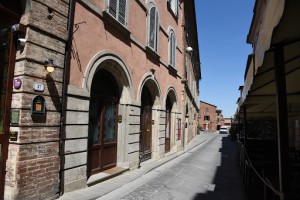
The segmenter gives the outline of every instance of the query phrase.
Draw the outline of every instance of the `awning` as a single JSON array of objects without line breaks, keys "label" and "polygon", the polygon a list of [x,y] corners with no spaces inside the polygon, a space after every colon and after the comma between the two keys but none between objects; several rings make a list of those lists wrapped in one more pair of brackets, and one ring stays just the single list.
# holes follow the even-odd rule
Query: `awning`
[{"label": "awning", "polygon": [[299,27],[300,19],[300,12],[296,11],[300,8],[300,3],[296,1],[289,1],[286,6],[281,20],[278,26],[274,29],[270,48],[264,54],[262,66],[255,66],[255,55],[252,56],[252,60],[249,65],[247,74],[242,92],[238,102],[239,107],[237,113],[240,118],[244,118],[242,106],[246,106],[247,120],[276,119],[277,115],[276,96],[275,67],[275,48],[282,48],[284,56],[284,64],[286,80],[286,91],[288,118],[291,119],[300,119],[300,25]]}]

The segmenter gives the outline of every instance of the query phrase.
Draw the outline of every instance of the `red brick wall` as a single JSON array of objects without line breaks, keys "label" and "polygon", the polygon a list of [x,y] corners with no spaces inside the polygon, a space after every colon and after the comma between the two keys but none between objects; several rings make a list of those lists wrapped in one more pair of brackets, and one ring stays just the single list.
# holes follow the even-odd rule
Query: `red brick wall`
[{"label": "red brick wall", "polygon": [[[202,101],[200,101],[200,117],[199,124],[200,124],[202,128],[208,128],[208,130],[212,131],[216,131],[216,106]],[[209,120],[205,119],[206,116],[210,117],[209,118]]]},{"label": "red brick wall", "polygon": [[[34,0],[25,2],[31,5],[21,17],[21,23],[26,26],[25,38],[27,41],[24,47],[19,46],[17,51],[14,75],[22,80],[22,85],[20,89],[13,89],[12,100],[12,108],[15,112],[19,112],[19,122],[10,127],[10,131],[17,132],[18,136],[17,141],[10,141],[8,149],[8,158],[6,164],[6,169],[4,199],[20,199],[24,200],[28,199],[32,200],[37,199],[54,199],[58,197],[59,193],[59,171],[60,167],[59,148],[59,141],[61,117],[61,104],[63,75],[65,54],[65,49],[67,34],[67,20],[69,4],[67,0],[56,1],[50,0]],[[45,97],[46,107],[46,115],[35,117],[31,116],[31,100],[38,95]],[[53,59],[54,63],[57,67],[51,75],[45,70],[44,63],[48,59]],[[35,81],[44,85],[44,91],[37,92],[32,88]]]}]

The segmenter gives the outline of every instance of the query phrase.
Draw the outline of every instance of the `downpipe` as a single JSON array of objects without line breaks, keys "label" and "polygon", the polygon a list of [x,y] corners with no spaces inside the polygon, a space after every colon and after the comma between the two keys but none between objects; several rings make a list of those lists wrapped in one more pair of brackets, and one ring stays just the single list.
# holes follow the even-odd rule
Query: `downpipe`
[{"label": "downpipe", "polygon": [[62,196],[64,193],[64,169],[65,159],[64,155],[65,147],[65,140],[66,132],[65,134],[66,114],[66,101],[67,81],[69,74],[70,62],[71,56],[71,52],[73,33],[74,16],[75,8],[75,0],[70,0],[69,3],[69,11],[67,28],[68,28],[66,45],[65,50],[64,70],[63,75],[62,99],[61,106],[61,115],[60,134],[59,151],[60,163],[59,180],[60,178],[59,189],[59,196]]}]

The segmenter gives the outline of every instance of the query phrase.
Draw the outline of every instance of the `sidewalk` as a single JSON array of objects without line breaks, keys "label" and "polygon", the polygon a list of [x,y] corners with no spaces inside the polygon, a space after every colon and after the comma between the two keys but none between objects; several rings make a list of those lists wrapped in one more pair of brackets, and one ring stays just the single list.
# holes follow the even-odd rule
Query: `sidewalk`
[{"label": "sidewalk", "polygon": [[209,138],[209,134],[213,133],[205,133],[201,132],[201,134],[196,136],[185,148],[185,150],[179,152],[171,153],[166,154],[164,158],[157,160],[152,159],[141,163],[141,168],[125,173],[113,178],[86,188],[72,192],[66,193],[58,199],[60,200],[89,200],[98,198],[102,196],[111,192],[116,189],[141,177],[151,171],[180,156],[186,152],[192,149],[197,147],[201,144],[205,142]]}]

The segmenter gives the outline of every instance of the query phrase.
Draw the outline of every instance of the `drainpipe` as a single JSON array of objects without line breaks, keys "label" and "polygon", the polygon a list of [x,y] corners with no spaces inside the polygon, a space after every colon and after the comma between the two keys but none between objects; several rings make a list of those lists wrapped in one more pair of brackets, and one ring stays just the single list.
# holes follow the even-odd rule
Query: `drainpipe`
[{"label": "drainpipe", "polygon": [[69,2],[68,21],[67,28],[68,28],[66,45],[65,50],[64,70],[63,75],[62,99],[61,106],[61,123],[60,132],[61,130],[60,137],[59,151],[60,161],[60,168],[59,177],[60,175],[59,193],[60,197],[64,192],[64,168],[65,160],[64,156],[65,144],[65,137],[66,133],[65,132],[66,116],[65,112],[66,108],[66,95],[68,82],[67,81],[69,74],[70,63],[71,55],[71,50],[73,34],[74,15],[75,7],[75,0],[70,0]]}]

